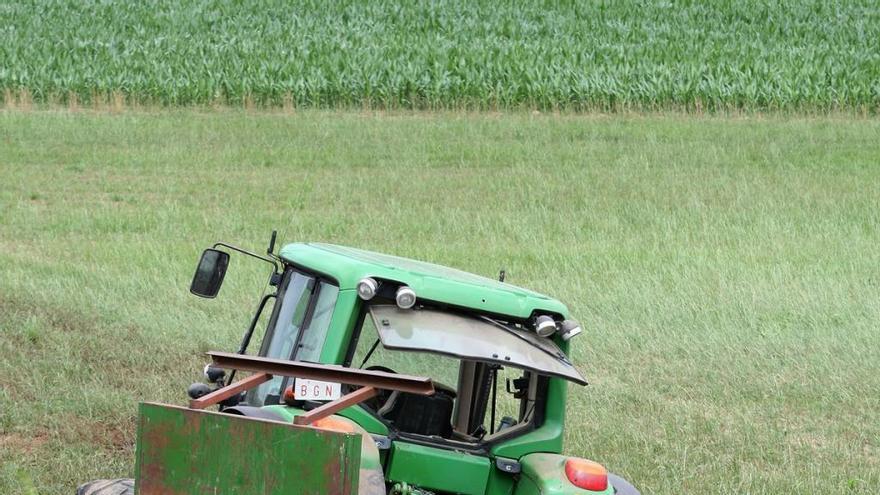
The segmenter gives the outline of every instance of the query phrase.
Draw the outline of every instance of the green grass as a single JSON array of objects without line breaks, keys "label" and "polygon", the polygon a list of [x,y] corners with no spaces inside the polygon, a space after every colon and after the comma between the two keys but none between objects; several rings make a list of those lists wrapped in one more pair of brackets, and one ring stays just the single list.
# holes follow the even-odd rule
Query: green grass
[{"label": "green grass", "polygon": [[184,402],[186,385],[198,378],[206,349],[234,350],[265,282],[264,266],[235,258],[220,299],[206,302],[187,294],[188,282],[201,249],[220,239],[262,250],[273,227],[284,241],[321,240],[424,259],[491,276],[504,266],[509,281],[564,299],[588,330],[574,342],[574,358],[591,386],[572,390],[566,439],[570,453],[595,459],[636,482],[647,493],[878,493],[880,478],[880,121],[825,118],[685,118],[674,116],[583,116],[301,112],[294,115],[233,112],[126,112],[117,115],[61,112],[0,112],[0,405],[0,493],[71,493],[75,483],[97,477],[132,475],[136,401]]},{"label": "green grass", "polygon": [[459,109],[465,108],[684,109],[695,111],[740,109],[818,111],[848,109],[876,113],[880,98],[880,7],[875,0],[796,0],[630,1],[506,2],[458,0],[431,2],[372,0],[356,2],[195,0],[183,2],[16,0],[0,4],[0,89],[6,100],[87,102],[108,100],[173,105],[225,103],[288,106]]}]

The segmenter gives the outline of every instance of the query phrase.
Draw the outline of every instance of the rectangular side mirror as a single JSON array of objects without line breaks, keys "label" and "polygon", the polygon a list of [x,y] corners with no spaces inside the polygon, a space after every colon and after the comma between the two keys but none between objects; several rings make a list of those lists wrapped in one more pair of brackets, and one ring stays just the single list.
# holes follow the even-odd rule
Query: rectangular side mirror
[{"label": "rectangular side mirror", "polygon": [[222,284],[229,262],[229,254],[225,252],[214,249],[206,249],[202,255],[191,283],[190,292],[195,295],[206,298],[214,298],[218,293]]}]

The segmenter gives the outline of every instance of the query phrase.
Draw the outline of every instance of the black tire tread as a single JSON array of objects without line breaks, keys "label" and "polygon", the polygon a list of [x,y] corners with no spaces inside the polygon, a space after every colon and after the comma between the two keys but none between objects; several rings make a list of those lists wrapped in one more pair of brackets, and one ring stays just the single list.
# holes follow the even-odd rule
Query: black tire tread
[{"label": "black tire tread", "polygon": [[613,487],[615,495],[640,495],[640,493],[631,483],[619,476],[612,473],[608,473],[608,480]]},{"label": "black tire tread", "polygon": [[134,479],[111,479],[109,480],[97,480],[86,483],[78,487],[76,494],[79,495],[134,495]]}]

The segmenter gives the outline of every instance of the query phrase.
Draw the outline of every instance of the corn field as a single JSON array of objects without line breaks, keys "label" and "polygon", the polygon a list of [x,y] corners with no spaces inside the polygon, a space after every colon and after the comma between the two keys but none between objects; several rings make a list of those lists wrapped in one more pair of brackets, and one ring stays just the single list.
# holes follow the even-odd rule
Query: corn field
[{"label": "corn field", "polygon": [[114,98],[124,102],[162,105],[249,104],[265,106],[466,109],[522,108],[588,110],[644,109],[724,110],[729,109],[788,110],[880,109],[880,4],[875,0],[807,1],[718,0],[701,2],[660,0],[626,1],[497,2],[484,0],[422,1],[367,0],[346,2],[197,0],[193,1],[10,1],[0,3],[0,91],[7,102],[25,99],[34,102],[85,103]]}]

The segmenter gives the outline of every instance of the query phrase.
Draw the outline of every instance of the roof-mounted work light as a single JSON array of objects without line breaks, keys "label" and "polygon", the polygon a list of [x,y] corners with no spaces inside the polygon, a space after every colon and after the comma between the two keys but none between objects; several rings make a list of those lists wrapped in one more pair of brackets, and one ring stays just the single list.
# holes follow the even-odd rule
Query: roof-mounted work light
[{"label": "roof-mounted work light", "polygon": [[370,277],[365,277],[358,282],[357,287],[357,292],[359,297],[363,300],[369,300],[373,298],[376,294],[379,286],[379,282],[374,279]]},{"label": "roof-mounted work light", "polygon": [[541,315],[535,318],[535,329],[537,334],[542,337],[550,337],[557,329],[556,324],[553,318],[549,316],[545,315]]},{"label": "roof-mounted work light", "polygon": [[399,308],[404,309],[408,309],[414,306],[416,301],[416,295],[414,291],[407,286],[400,286],[397,291],[395,297],[396,302]]}]

